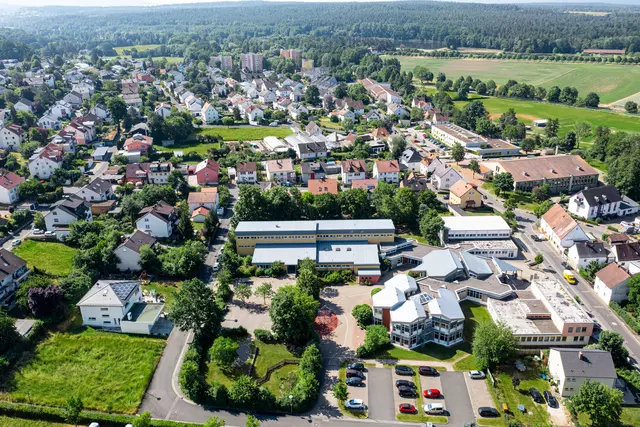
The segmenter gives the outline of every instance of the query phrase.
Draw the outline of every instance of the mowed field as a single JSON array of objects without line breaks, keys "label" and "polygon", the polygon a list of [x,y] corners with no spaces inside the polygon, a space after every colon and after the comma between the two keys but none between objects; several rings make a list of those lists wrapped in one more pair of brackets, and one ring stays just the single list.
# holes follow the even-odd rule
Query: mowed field
[{"label": "mowed field", "polygon": [[510,60],[466,59],[450,59],[397,56],[403,69],[407,71],[413,70],[418,64],[424,66],[434,73],[442,72],[446,74],[448,78],[455,79],[461,76],[470,76],[484,80],[493,80],[499,84],[505,83],[510,79],[520,82],[548,88],[555,85],[560,87],[571,86],[577,88],[581,96],[593,91],[599,94],[602,103],[606,104],[611,103],[640,92],[640,66],[607,65],[603,64],[559,63]]},{"label": "mowed field", "polygon": [[15,254],[25,260],[30,268],[36,267],[40,270],[50,275],[62,277],[71,273],[73,260],[77,250],[62,243],[56,242],[27,240],[13,250]]},{"label": "mowed field", "polygon": [[126,46],[116,47],[112,48],[117,52],[118,55],[123,55],[125,50],[130,50],[135,48],[138,52],[143,52],[151,49],[155,49],[161,47],[161,45],[157,44],[153,44],[149,45],[140,45]]},{"label": "mowed field", "polygon": [[[593,127],[600,126],[606,126],[617,131],[621,131],[633,133],[640,133],[640,117],[627,114],[616,113],[605,109],[593,109],[579,108],[555,104],[505,98],[481,98],[483,104],[492,117],[496,117],[510,108],[514,108],[519,119],[529,126],[534,120],[541,119],[558,118],[560,122],[560,136],[565,135],[568,131],[573,129],[575,124],[582,121],[590,123]],[[470,101],[456,101],[455,105],[460,108]]]}]

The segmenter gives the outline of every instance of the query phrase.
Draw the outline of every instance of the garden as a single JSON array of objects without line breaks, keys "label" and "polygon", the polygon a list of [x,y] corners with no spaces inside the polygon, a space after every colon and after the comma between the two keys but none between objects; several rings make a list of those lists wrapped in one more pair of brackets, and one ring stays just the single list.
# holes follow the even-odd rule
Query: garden
[{"label": "garden", "polygon": [[138,337],[98,331],[88,328],[78,333],[55,333],[39,345],[33,354],[23,358],[16,367],[15,371],[9,374],[0,398],[4,400],[49,406],[64,406],[70,396],[81,397],[86,408],[109,412],[115,412],[133,414],[137,409],[165,346],[165,340],[145,337]]},{"label": "garden", "polygon": [[59,277],[68,275],[72,271],[73,259],[77,250],[62,243],[31,240],[26,240],[12,251],[18,256],[26,261],[30,269],[36,268],[40,271],[49,275]]}]

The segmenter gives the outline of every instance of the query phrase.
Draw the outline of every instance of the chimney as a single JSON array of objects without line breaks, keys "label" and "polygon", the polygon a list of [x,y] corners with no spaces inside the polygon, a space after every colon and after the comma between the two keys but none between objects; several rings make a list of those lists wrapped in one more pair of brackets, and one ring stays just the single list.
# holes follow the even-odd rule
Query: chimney
[{"label": "chimney", "polygon": [[580,352],[579,350],[578,357],[581,361],[583,358],[583,352],[581,351]]}]

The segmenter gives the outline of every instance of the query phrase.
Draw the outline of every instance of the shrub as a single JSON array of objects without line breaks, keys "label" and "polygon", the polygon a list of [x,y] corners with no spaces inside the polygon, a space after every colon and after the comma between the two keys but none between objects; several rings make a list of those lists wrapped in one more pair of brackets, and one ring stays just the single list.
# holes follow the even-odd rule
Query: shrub
[{"label": "shrub", "polygon": [[361,304],[355,306],[352,311],[352,316],[357,320],[359,327],[363,328],[371,324],[373,319],[373,312],[371,307],[367,304]]},{"label": "shrub", "polygon": [[215,380],[210,386],[208,390],[208,398],[211,403],[216,406],[226,406],[228,403],[228,391],[225,385]]},{"label": "shrub", "polygon": [[351,271],[347,270],[342,270],[340,271],[333,271],[326,273],[322,279],[325,284],[335,285],[347,283],[353,279],[353,275]]},{"label": "shrub", "polygon": [[271,343],[275,342],[275,338],[271,331],[262,329],[257,329],[255,330],[254,331],[254,335],[256,339],[262,342],[267,343]]},{"label": "shrub", "polygon": [[323,365],[322,356],[318,348],[314,343],[304,350],[300,364],[300,370],[311,373],[317,375],[321,370]]},{"label": "shrub", "polygon": [[180,385],[184,393],[192,400],[196,402],[200,402],[206,389],[206,386],[200,374],[199,366],[193,361],[185,361],[182,366],[179,378]]},{"label": "shrub", "polygon": [[382,291],[383,288],[374,288],[376,289],[372,289],[371,294],[372,297],[379,292]]},{"label": "shrub", "polygon": [[246,338],[249,334],[246,328],[242,326],[232,328],[222,328],[220,335],[224,337],[231,338],[235,340],[240,340]]}]

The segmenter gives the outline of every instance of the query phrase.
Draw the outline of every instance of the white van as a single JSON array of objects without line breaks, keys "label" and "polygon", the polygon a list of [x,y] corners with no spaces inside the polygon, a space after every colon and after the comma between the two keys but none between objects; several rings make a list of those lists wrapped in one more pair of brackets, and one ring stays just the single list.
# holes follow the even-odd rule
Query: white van
[{"label": "white van", "polygon": [[431,403],[433,404],[429,404],[423,405],[423,409],[425,413],[425,414],[436,415],[444,414],[444,408],[443,404],[437,403]]}]

